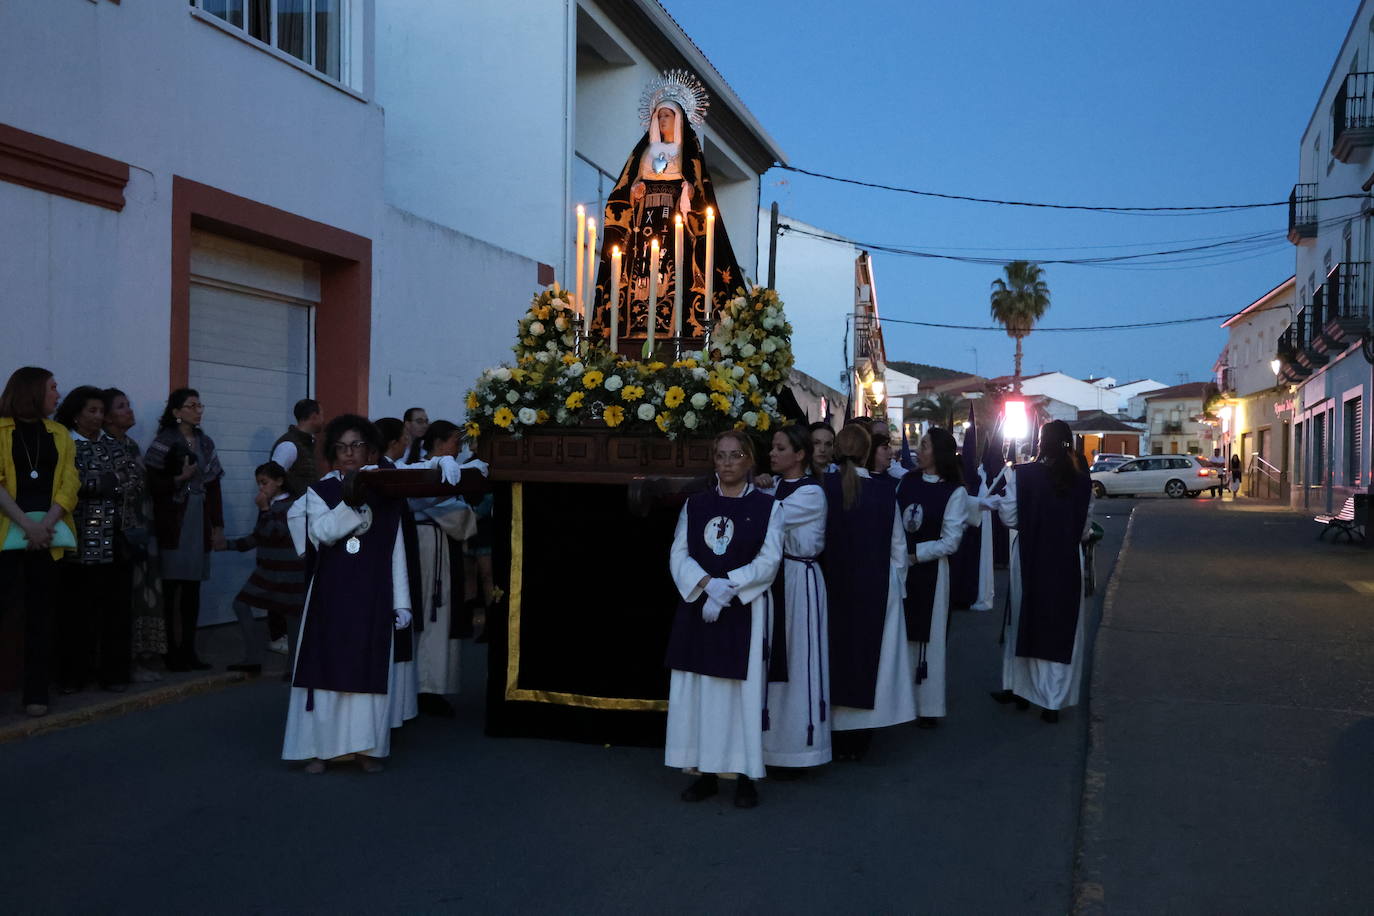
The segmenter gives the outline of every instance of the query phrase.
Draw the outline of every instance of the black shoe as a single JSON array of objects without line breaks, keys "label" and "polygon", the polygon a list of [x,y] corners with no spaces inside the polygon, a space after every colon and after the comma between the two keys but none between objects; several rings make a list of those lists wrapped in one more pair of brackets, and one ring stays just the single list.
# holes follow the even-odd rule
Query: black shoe
[{"label": "black shoe", "polygon": [[758,794],[753,780],[741,775],[737,781],[734,799],[734,806],[738,808],[753,808],[758,806],[759,802]]},{"label": "black shoe", "polygon": [[1030,704],[1029,700],[1017,696],[1014,697],[1015,705],[1018,711],[1025,711],[1029,708]]},{"label": "black shoe", "polygon": [[990,693],[991,698],[996,702],[1003,705],[1013,702],[1014,696],[1011,690],[1001,690],[999,691],[994,691]]},{"label": "black shoe", "polygon": [[226,665],[226,670],[233,672],[240,672],[252,675],[257,675],[261,673],[262,668],[262,664],[242,663]]},{"label": "black shoe", "polygon": [[703,774],[691,783],[680,795],[681,800],[688,802],[698,802],[717,794],[719,786],[717,776],[713,774]]},{"label": "black shoe", "polygon": [[456,713],[452,705],[441,695],[429,693],[420,693],[418,697],[418,710],[426,714],[446,718],[454,718]]},{"label": "black shoe", "polygon": [[1050,723],[1057,723],[1059,720],[1059,710],[1044,709],[1041,714],[1040,718],[1045,722]]},{"label": "black shoe", "polygon": [[938,727],[939,723],[939,719],[935,717],[929,717],[921,716],[916,719],[916,727],[922,729],[934,729]]}]

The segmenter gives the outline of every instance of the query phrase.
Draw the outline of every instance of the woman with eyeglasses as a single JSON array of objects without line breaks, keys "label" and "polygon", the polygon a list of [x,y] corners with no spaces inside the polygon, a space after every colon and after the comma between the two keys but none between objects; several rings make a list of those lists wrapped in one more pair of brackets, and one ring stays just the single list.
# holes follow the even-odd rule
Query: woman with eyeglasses
[{"label": "woman with eyeglasses", "polygon": [[828,592],[832,721],[835,757],[855,761],[866,755],[874,729],[900,724],[916,718],[913,679],[903,608],[903,585],[907,560],[906,537],[896,507],[897,480],[887,474],[892,449],[886,438],[873,437],[858,423],[845,426],[836,436],[834,456],[840,470],[825,479],[828,507],[824,569]]},{"label": "woman with eyeglasses", "polygon": [[769,591],[782,557],[783,523],[778,502],[753,486],[749,479],[755,460],[752,442],[744,432],[730,431],[717,435],[713,447],[716,482],[713,488],[690,496],[679,517],[670,557],[671,574],[681,596],[672,626],[666,661],[671,670],[665,763],[698,776],[680,796],[686,802],[699,802],[719,792],[718,776],[738,774],[733,804],[744,809],[757,806],[759,797],[753,781],[766,775],[763,753],[763,722],[766,681],[764,666],[765,622]]},{"label": "woman with eyeglasses", "polygon": [[170,394],[159,422],[159,430],[146,455],[147,482],[153,503],[154,528],[158,547],[168,645],[166,664],[169,671],[207,670],[211,667],[196,655],[195,641],[200,605],[201,583],[209,578],[211,550],[226,548],[220,478],[224,475],[213,440],[201,430],[204,408],[197,390],[181,387]]},{"label": "woman with eyeglasses", "polygon": [[1012,467],[1005,496],[986,497],[982,503],[997,512],[1007,527],[1016,531],[1011,550],[1010,589],[1010,616],[1004,631],[1002,690],[992,695],[1001,704],[1014,702],[1021,711],[1033,703],[1042,707],[1042,720],[1057,723],[1060,709],[1077,703],[1081,683],[1084,615],[1083,556],[1081,546],[1091,534],[1092,489],[1085,459],[1074,447],[1075,437],[1065,421],[1055,420],[1041,427],[1037,459]]},{"label": "woman with eyeglasses", "polygon": [[288,521],[298,551],[306,555],[310,580],[294,667],[282,756],[287,761],[307,760],[306,773],[324,773],[327,762],[356,758],[365,773],[381,772],[381,759],[390,755],[390,730],[400,724],[395,714],[407,685],[397,683],[396,634],[411,626],[411,606],[406,552],[401,527],[404,501],[368,493],[359,483],[356,472],[376,461],[381,452],[380,434],[367,418],[347,413],[331,420],[324,430],[324,453],[333,470],[310,486],[289,512]]},{"label": "woman with eyeglasses", "polygon": [[955,440],[948,431],[934,426],[919,440],[916,456],[919,472],[905,475],[897,487],[897,506],[907,538],[908,566],[905,581],[905,621],[915,675],[917,728],[935,728],[946,713],[945,680],[945,651],[951,592],[949,559],[958,549],[969,510]]}]

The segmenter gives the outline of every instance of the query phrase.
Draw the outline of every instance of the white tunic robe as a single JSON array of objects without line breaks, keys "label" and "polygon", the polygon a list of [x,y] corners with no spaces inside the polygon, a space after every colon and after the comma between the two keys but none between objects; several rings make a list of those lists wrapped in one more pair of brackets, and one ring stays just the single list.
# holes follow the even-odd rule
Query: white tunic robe
[{"label": "white tunic robe", "polygon": [[[769,729],[763,733],[764,763],[775,766],[804,767],[826,764],[832,757],[829,709],[829,651],[826,586],[819,562],[812,563],[810,573],[805,562],[784,558],[781,570],[784,577],[785,607],[772,609],[774,614],[784,613],[787,644],[788,681],[768,684]],[[827,513],[827,500],[823,486],[802,486],[780,502],[784,532],[784,556],[818,558],[824,547]],[[812,740],[808,746],[808,729]]]},{"label": "white tunic robe", "polygon": [[[671,673],[665,756],[666,766],[717,774],[742,774],[754,779],[766,776],[763,754],[762,710],[765,686],[762,651],[767,592],[775,576],[782,553],[783,529],[781,508],[773,505],[763,547],[753,561],[728,573],[729,580],[739,586],[737,597],[751,608],[751,636],[746,680],[721,678],[673,669]],[[703,591],[698,584],[707,574],[688,552],[687,510],[685,506],[678,520],[670,559],[671,573],[683,600],[695,601]]]},{"label": "white tunic robe", "polygon": [[[1041,659],[1017,656],[1016,650],[1021,598],[1019,535],[1016,531],[1018,520],[1016,478],[1014,473],[1008,472],[1006,495],[998,510],[1002,520],[1011,530],[1010,571],[1009,579],[1011,615],[1004,629],[1002,688],[1045,709],[1056,710],[1077,704],[1081,685],[1084,624],[1089,608],[1079,588],[1079,610],[1071,658],[1068,664]],[[1091,498],[1082,536],[1085,542],[1091,532]],[[1082,554],[1080,550],[1079,563],[1082,572]]]},{"label": "white tunic robe", "polygon": [[[873,709],[838,706],[832,708],[832,731],[838,731],[885,727],[911,721],[916,717],[913,668],[909,651],[903,604],[907,561],[906,538],[900,514],[895,510],[890,544],[888,573],[889,577],[888,596],[879,659]],[[869,477],[867,470],[858,469],[859,476]]]},{"label": "white tunic robe", "polygon": [[[950,597],[950,575],[948,558],[958,550],[967,518],[969,497],[962,485],[952,493],[947,502],[938,539],[916,544],[915,563],[938,562],[937,581],[928,643],[909,642],[913,672],[918,664],[921,650],[924,646],[928,677],[915,687],[916,711],[919,717],[942,717],[946,715],[946,679],[945,666]],[[923,474],[926,482],[937,483],[940,479],[938,475]]]},{"label": "white tunic robe", "polygon": [[[989,611],[995,607],[995,593],[993,531],[994,527],[990,510],[978,509],[981,517],[978,535],[980,540],[978,596],[971,609],[977,611]],[[978,470],[979,483],[978,498],[986,498],[990,493],[988,480],[984,469],[980,466]]]},{"label": "white tunic robe", "polygon": [[[422,606],[416,616],[421,618],[422,629],[415,633],[415,655],[419,693],[438,694],[457,694],[460,689],[460,662],[461,640],[450,638],[453,610],[451,587],[449,539],[444,530],[436,525],[420,524],[417,528],[420,576],[420,599]],[[442,606],[436,610],[434,606],[436,576]]]},{"label": "white tunic robe", "polygon": [[[354,752],[381,758],[389,755],[391,729],[402,723],[408,705],[414,714],[414,695],[407,701],[405,691],[408,684],[413,692],[414,662],[390,664],[387,694],[358,693],[313,689],[313,710],[306,709],[310,688],[291,687],[282,756],[286,760],[330,759]],[[362,517],[343,502],[332,509],[311,489],[291,506],[288,521],[298,552],[303,553],[307,536],[314,545],[331,545],[355,532],[362,524]],[[393,607],[409,609],[410,599],[403,537],[398,527],[392,553]],[[309,593],[302,617],[300,635],[304,634],[309,612]]]}]

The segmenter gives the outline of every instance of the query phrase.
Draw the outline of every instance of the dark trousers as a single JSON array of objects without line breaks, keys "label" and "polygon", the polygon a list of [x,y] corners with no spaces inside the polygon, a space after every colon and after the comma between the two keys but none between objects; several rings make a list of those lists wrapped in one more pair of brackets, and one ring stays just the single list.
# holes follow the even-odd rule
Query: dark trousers
[{"label": "dark trousers", "polygon": [[0,578],[10,584],[24,616],[23,704],[49,704],[52,610],[56,563],[47,550],[14,550],[0,552]]},{"label": "dark trousers", "polygon": [[64,562],[61,566],[63,603],[59,618],[59,681],[66,688],[83,688],[94,678],[102,687],[128,683],[131,651],[131,577],[128,563],[120,556],[108,564],[83,564]]},{"label": "dark trousers", "polygon": [[168,649],[166,660],[169,666],[188,666],[198,660],[195,651],[195,641],[200,605],[201,582],[197,581],[163,579],[164,619],[166,624]]}]

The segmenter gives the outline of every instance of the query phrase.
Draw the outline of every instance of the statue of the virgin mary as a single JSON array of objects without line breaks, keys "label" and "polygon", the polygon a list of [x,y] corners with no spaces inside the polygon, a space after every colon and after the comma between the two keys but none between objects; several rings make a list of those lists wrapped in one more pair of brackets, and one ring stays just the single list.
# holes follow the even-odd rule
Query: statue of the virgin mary
[{"label": "statue of the virgin mary", "polygon": [[[639,339],[647,337],[652,239],[659,239],[658,307],[654,309],[655,337],[671,336],[677,258],[685,258],[683,337],[702,339],[719,303],[729,298],[744,282],[715,199],[713,185],[695,132],[704,122],[709,101],[698,79],[682,71],[671,71],[651,81],[641,98],[640,116],[646,132],[630,154],[607,201],[595,293],[594,336],[608,337],[611,251],[617,245],[623,253],[619,339]],[[705,303],[705,237],[708,207],[714,208],[713,304]],[[683,252],[674,249],[674,217],[683,216]]]}]

